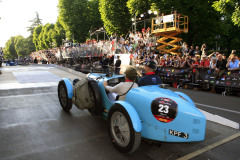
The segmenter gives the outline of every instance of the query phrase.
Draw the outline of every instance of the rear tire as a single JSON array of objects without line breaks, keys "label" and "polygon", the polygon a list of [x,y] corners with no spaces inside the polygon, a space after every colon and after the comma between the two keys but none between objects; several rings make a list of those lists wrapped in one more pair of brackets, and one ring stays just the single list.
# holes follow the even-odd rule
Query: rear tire
[{"label": "rear tire", "polygon": [[114,105],[110,110],[108,116],[109,133],[113,144],[120,152],[129,154],[134,152],[139,148],[141,141],[141,132],[137,132],[134,130],[132,122],[128,113],[122,106],[118,105]]},{"label": "rear tire", "polygon": [[95,116],[97,116],[101,115],[104,110],[103,106],[102,105],[102,101],[101,94],[96,81],[92,80],[87,80],[89,81],[88,84],[90,91],[92,95],[91,95],[94,101],[94,105],[93,107],[89,109],[89,112]]},{"label": "rear tire", "polygon": [[58,95],[59,101],[63,110],[67,112],[71,110],[72,106],[72,99],[69,99],[68,97],[67,88],[65,82],[62,80],[61,80],[58,85]]}]

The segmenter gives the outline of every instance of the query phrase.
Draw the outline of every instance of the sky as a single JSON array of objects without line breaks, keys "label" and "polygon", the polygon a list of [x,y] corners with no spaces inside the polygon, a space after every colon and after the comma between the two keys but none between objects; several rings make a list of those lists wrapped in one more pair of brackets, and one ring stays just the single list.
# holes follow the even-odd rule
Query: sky
[{"label": "sky", "polygon": [[10,39],[11,36],[14,36],[21,35],[26,38],[31,34],[27,31],[27,27],[31,26],[31,22],[28,21],[31,20],[35,18],[36,16],[36,12],[38,12],[39,16],[42,21],[43,25],[47,23],[54,23],[57,21],[58,11],[57,4],[58,6],[58,0],[0,0],[0,18],[1,16],[0,23],[0,47],[4,47],[6,42]]}]

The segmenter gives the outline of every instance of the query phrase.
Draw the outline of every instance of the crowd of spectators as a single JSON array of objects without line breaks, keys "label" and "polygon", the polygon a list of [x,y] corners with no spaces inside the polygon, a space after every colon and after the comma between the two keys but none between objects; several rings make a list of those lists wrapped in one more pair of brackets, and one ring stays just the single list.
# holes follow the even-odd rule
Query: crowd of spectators
[{"label": "crowd of spectators", "polygon": [[[212,69],[216,70],[216,76],[220,76],[227,70],[231,71],[234,70],[239,70],[239,58],[236,54],[236,50],[233,50],[229,57],[225,55],[218,52],[209,53],[206,43],[201,46],[188,46],[186,42],[183,42],[181,50],[179,55],[174,55],[159,51],[156,49],[158,45],[156,37],[150,37],[150,28],[142,29],[142,32],[139,31],[135,33],[131,32],[125,37],[114,34],[110,36],[107,40],[103,40],[97,41],[93,39],[85,42],[86,43],[75,44],[71,46],[61,46],[60,48],[54,49],[50,51],[45,51],[36,52],[32,54],[33,58],[37,57],[41,57],[40,61],[45,59],[50,63],[55,63],[58,59],[67,57],[72,58],[74,63],[89,63],[89,61],[93,61],[93,57],[105,57],[102,55],[107,55],[109,59],[115,54],[130,54],[130,65],[137,66],[142,65],[149,61],[154,61],[158,67],[164,67],[187,68],[192,68],[194,73],[198,76],[198,72],[197,69],[202,68]],[[112,60],[110,63],[114,65]],[[97,61],[102,61],[98,59]]]}]

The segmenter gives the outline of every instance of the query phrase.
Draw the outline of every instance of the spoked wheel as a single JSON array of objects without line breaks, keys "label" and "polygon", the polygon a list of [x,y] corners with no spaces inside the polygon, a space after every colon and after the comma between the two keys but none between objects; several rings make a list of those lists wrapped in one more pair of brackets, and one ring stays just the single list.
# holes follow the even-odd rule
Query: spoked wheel
[{"label": "spoked wheel", "polygon": [[108,119],[109,127],[109,131],[112,142],[117,149],[121,152],[130,154],[131,153],[132,153],[138,149],[141,142],[141,134],[140,132],[136,132],[133,128],[133,125],[131,120],[130,117],[125,109],[121,106],[116,105],[110,108]]},{"label": "spoked wheel", "polygon": [[61,80],[58,85],[58,95],[59,101],[63,110],[66,111],[67,111],[71,110],[72,106],[72,99],[69,99],[68,97],[67,88],[64,81],[62,80]]}]

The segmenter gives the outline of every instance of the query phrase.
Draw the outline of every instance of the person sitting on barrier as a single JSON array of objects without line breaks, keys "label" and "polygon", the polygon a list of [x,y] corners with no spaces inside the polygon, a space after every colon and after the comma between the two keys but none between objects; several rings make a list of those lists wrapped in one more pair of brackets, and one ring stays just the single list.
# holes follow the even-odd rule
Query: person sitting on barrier
[{"label": "person sitting on barrier", "polygon": [[229,57],[228,62],[226,66],[227,67],[229,71],[239,70],[239,60],[237,60],[237,56],[233,55]]},{"label": "person sitting on barrier", "polygon": [[225,58],[224,60],[222,54],[220,54],[219,53],[218,58],[216,65],[215,74],[215,79],[220,78],[221,78],[223,74],[224,74],[226,69],[228,68],[226,68],[227,62],[227,61]]},{"label": "person sitting on barrier", "polygon": [[200,64],[199,68],[209,68],[210,64],[209,60],[207,60],[207,56],[206,55],[202,55],[202,60]]},{"label": "person sitting on barrier", "polygon": [[[137,77],[137,71],[136,69],[132,67],[128,67],[125,72],[125,82],[122,82],[113,87],[107,85],[107,81],[104,81],[103,84],[106,90],[110,91],[109,92],[117,94],[119,98],[114,100],[123,100],[123,102],[125,98],[127,93],[132,89],[138,87],[138,85],[135,81]],[[110,94],[109,97],[110,99]]]},{"label": "person sitting on barrier", "polygon": [[138,83],[139,86],[153,85],[162,84],[162,82],[161,78],[157,75],[155,73],[156,67],[156,63],[154,61],[150,61],[146,63],[145,66],[145,76],[140,79]]}]

